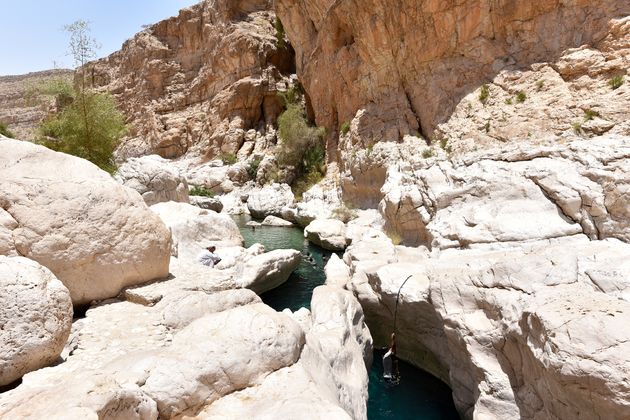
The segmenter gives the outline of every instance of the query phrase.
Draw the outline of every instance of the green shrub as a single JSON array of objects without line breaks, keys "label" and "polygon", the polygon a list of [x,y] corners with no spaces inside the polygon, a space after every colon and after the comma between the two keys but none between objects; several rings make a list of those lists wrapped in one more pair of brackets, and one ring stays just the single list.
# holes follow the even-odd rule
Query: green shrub
[{"label": "green shrub", "polygon": [[509,99],[506,99],[505,103],[508,105],[512,105],[513,103],[513,99],[511,98],[507,98]]},{"label": "green shrub", "polygon": [[189,191],[189,195],[194,196],[210,197],[210,198],[214,197],[214,192],[210,189],[203,186],[192,186]]},{"label": "green shrub", "polygon": [[302,175],[292,184],[292,191],[297,201],[301,201],[303,197],[303,193],[309,190],[313,186],[322,180],[323,176],[319,170],[315,170]]},{"label": "green shrub", "polygon": [[246,169],[249,177],[253,180],[255,180],[257,176],[258,170],[262,159],[261,157],[257,157],[253,159],[252,159],[248,165]]},{"label": "green shrub", "polygon": [[228,165],[232,165],[236,163],[238,160],[237,156],[233,153],[225,153],[221,154],[220,158],[224,164]]},{"label": "green shrub", "polygon": [[527,98],[527,97],[524,91],[519,91],[516,96],[516,99],[518,103],[524,103]]},{"label": "green shrub", "polygon": [[434,156],[433,150],[430,148],[426,148],[422,153],[422,157],[426,159]]},{"label": "green shrub", "polygon": [[580,122],[576,122],[572,124],[573,131],[577,134],[582,134],[582,126]]},{"label": "green shrub", "polygon": [[486,103],[489,96],[489,89],[488,85],[484,84],[483,84],[480,91],[479,97],[479,101],[484,104]]},{"label": "green shrub", "polygon": [[110,95],[85,91],[78,92],[73,102],[65,107],[61,112],[48,117],[39,128],[38,142],[51,149],[87,159],[107,172],[113,173],[116,169],[112,155],[126,131],[124,116],[117,110],[115,101]]},{"label": "green shrub", "polygon": [[350,123],[346,121],[346,122],[343,123],[340,128],[340,131],[344,136],[347,135],[350,130]]},{"label": "green shrub", "polygon": [[9,130],[5,124],[0,122],[0,135],[2,135],[9,138],[15,138],[15,135]]},{"label": "green shrub", "polygon": [[[309,126],[304,108],[300,105],[296,104],[288,104],[286,111],[282,113],[278,120],[278,134],[280,138],[280,149],[278,155],[278,162],[282,165],[293,166],[306,172],[304,169],[309,169],[315,165],[314,160],[320,156],[323,164],[323,147],[321,144],[325,133],[324,129],[316,127]],[[302,165],[305,159],[306,165]]]},{"label": "green shrub", "polygon": [[283,48],[287,47],[286,46],[285,35],[285,31],[283,25],[281,21],[277,16],[274,25],[274,27],[276,31],[275,37],[276,37],[278,47]]},{"label": "green shrub", "polygon": [[351,206],[347,205],[344,203],[332,210],[331,214],[332,218],[342,221],[343,223],[347,223],[357,218],[359,213]]},{"label": "green shrub", "polygon": [[587,109],[585,110],[584,111],[584,117],[585,121],[589,121],[596,117],[598,117],[600,116],[599,112],[596,111],[591,109]]},{"label": "green shrub", "polygon": [[624,77],[620,75],[619,75],[610,79],[608,83],[609,83],[610,87],[614,90],[618,89],[620,87],[624,84]]}]

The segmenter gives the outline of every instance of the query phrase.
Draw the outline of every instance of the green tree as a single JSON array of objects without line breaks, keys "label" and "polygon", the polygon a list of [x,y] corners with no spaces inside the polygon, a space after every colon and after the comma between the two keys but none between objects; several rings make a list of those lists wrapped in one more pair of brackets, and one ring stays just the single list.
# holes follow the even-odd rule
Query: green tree
[{"label": "green tree", "polygon": [[116,169],[112,155],[126,131],[124,116],[117,110],[115,100],[109,95],[94,91],[88,82],[89,60],[95,57],[98,44],[90,35],[89,23],[79,20],[63,28],[70,34],[69,48],[76,66],[74,85],[57,81],[40,88],[41,93],[56,96],[57,112],[47,118],[40,127],[39,143],[54,150],[74,155],[88,160],[112,174]]}]

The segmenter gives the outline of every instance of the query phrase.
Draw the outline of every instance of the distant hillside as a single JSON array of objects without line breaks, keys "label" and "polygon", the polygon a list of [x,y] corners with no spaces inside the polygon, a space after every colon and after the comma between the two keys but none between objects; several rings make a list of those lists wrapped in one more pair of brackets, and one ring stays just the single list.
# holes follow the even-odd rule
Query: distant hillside
[{"label": "distant hillside", "polygon": [[36,128],[45,116],[48,109],[52,104],[52,100],[41,97],[36,97],[28,98],[27,93],[31,87],[34,87],[43,82],[56,78],[65,78],[69,80],[72,78],[73,70],[59,69],[30,73],[23,75],[0,76],[0,122],[6,124],[11,131],[20,139],[31,140],[34,138]]}]

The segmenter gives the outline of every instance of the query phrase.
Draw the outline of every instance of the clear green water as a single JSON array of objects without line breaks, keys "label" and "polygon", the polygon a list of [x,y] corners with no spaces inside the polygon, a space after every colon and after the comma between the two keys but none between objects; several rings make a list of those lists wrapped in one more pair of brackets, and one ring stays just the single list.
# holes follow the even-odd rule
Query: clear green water
[{"label": "clear green water", "polygon": [[[423,371],[401,361],[399,363],[401,381],[399,385],[392,387],[387,385],[382,378],[382,361],[383,351],[375,350],[373,364],[369,374],[368,420],[388,419],[441,420],[459,419],[452,400],[451,391],[445,384]],[[248,216],[234,216],[244,238],[246,248],[258,242],[264,245],[267,251],[291,248],[302,252],[302,262],[285,284],[260,296],[264,302],[278,311],[287,308],[295,311],[302,307],[310,308],[310,302],[313,289],[325,282],[324,267],[331,253],[313,245],[305,240],[302,229],[297,228],[275,227],[257,227],[255,230],[245,224],[252,219]]]}]

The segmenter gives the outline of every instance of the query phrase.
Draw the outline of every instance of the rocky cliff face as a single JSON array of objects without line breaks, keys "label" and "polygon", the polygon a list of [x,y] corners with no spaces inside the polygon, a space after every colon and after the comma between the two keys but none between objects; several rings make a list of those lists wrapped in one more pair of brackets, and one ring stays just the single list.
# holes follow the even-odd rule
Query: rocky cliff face
[{"label": "rocky cliff face", "polygon": [[33,89],[45,83],[60,79],[68,81],[72,79],[72,70],[50,70],[22,75],[0,77],[0,122],[7,125],[17,138],[32,140],[35,136],[35,131],[37,127],[45,117],[50,109],[55,106],[52,98],[36,94]]},{"label": "rocky cliff face", "polygon": [[257,143],[263,150],[267,144],[275,142],[275,132],[273,126],[284,105],[275,93],[285,88],[288,82],[287,75],[293,72],[293,59],[290,47],[281,47],[276,36],[275,21],[271,0],[243,0],[233,1],[209,0],[181,11],[178,16],[160,22],[146,29],[124,44],[121,50],[104,59],[91,64],[92,81],[96,86],[115,95],[131,124],[131,131],[118,152],[121,158],[155,153],[167,158],[178,157],[191,151],[213,158],[223,153],[251,152]]},{"label": "rocky cliff face", "polygon": [[[432,137],[438,124],[446,121],[462,98],[506,69],[522,69],[539,62],[554,62],[566,49],[586,44],[597,45],[609,35],[609,21],[630,14],[630,4],[624,0],[607,0],[560,2],[556,0],[525,2],[515,0],[419,1],[353,0],[349,1],[317,0],[277,0],[276,9],[295,48],[298,75],[310,97],[317,122],[331,130],[329,152],[334,152],[334,138],[341,124],[356,119],[354,143],[361,142],[363,147],[382,140],[397,141],[407,134],[419,133],[428,138]],[[610,76],[620,69],[609,68],[604,74]],[[560,76],[566,80],[566,73],[560,70]]]}]

